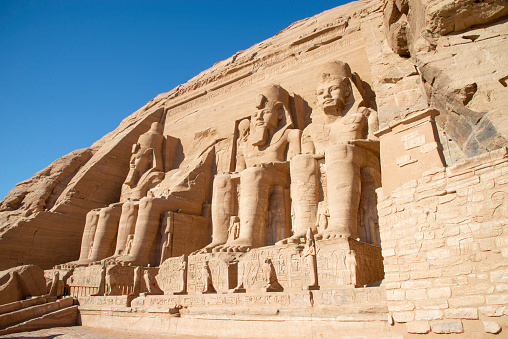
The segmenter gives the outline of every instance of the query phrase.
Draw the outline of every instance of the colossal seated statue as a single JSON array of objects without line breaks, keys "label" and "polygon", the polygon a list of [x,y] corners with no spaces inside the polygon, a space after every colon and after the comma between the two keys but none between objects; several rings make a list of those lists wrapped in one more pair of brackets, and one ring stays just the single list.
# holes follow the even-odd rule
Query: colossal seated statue
[{"label": "colossal seated statue", "polygon": [[[213,239],[211,244],[204,248],[204,252],[242,252],[249,249],[266,245],[266,233],[269,214],[270,194],[274,187],[279,186],[289,188],[290,181],[288,160],[300,152],[300,143],[301,131],[293,128],[292,118],[289,109],[289,93],[279,85],[270,85],[260,90],[256,103],[256,109],[249,119],[242,120],[238,125],[238,136],[236,163],[236,173],[219,174],[215,178],[213,185],[212,210]],[[235,208],[236,193],[234,181],[239,177],[240,196],[238,205],[239,231],[238,224],[234,225],[236,234],[231,237],[230,227]]]},{"label": "colossal seated statue", "polygon": [[[166,150],[164,156],[173,158],[174,154],[169,153],[168,137],[162,136],[162,127],[160,123],[153,123],[150,130],[140,136],[137,143],[133,145],[130,163],[130,170],[122,187],[121,202],[115,203],[101,209],[93,210],[88,213],[82,240],[81,252],[79,260],[68,264],[72,266],[79,266],[106,259],[112,262],[130,263],[136,265],[146,265],[150,263],[150,254],[159,230],[161,217],[166,211],[179,212],[194,215],[200,215],[208,196],[209,177],[211,176],[211,164],[213,148],[209,148],[198,157],[187,162],[187,166],[180,164],[182,168],[166,173],[163,165],[163,150]],[[170,177],[169,181],[173,182],[172,187],[166,190],[165,194],[153,194],[154,187],[162,183],[165,175]]]},{"label": "colossal seated statue", "polygon": [[130,161],[130,170],[122,187],[121,202],[112,204],[103,208],[90,211],[87,215],[82,241],[79,260],[69,264],[74,265],[85,265],[105,258],[110,254],[111,248],[115,246],[114,254],[118,255],[124,252],[130,235],[133,233],[138,212],[139,199],[146,195],[149,189],[159,183],[164,175],[162,150],[163,151],[164,136],[162,134],[162,125],[155,121],[151,126],[150,130],[140,136],[137,143],[132,146],[132,153]]},{"label": "colossal seated statue", "polygon": [[[348,64],[339,61],[325,64],[320,68],[317,78],[317,103],[319,107],[313,114],[313,121],[304,130],[302,136],[302,154],[295,156],[291,161],[291,195],[294,213],[293,224],[294,235],[278,243],[300,243],[300,239],[305,237],[309,227],[317,234],[317,239],[327,239],[341,237],[359,238],[358,219],[362,186],[362,174],[371,174],[379,176],[380,171],[379,156],[379,141],[373,134],[378,128],[377,112],[367,107],[363,96],[362,83],[358,75],[352,73]],[[374,169],[369,172],[363,169]]]}]

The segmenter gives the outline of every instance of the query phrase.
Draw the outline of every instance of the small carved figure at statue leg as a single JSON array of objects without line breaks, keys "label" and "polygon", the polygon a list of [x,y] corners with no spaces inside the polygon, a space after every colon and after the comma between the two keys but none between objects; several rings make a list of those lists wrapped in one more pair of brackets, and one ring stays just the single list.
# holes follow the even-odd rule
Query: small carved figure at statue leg
[{"label": "small carved figure at statue leg", "polygon": [[201,291],[198,291],[198,293],[215,293],[216,291],[213,285],[213,283],[211,273],[209,266],[208,261],[205,261],[202,270],[202,284],[203,286]]},{"label": "small carved figure at statue leg", "polygon": [[313,233],[312,228],[309,227],[306,236],[306,243],[305,247],[303,251],[303,255],[306,260],[309,267],[309,284],[303,289],[310,290],[318,290],[319,288],[318,282],[317,263],[316,254],[317,254],[314,237]]},{"label": "small carved figure at statue leg", "polygon": [[270,258],[266,258],[263,265],[263,272],[266,284],[265,285],[262,289],[262,292],[281,292],[284,290],[282,286],[278,283],[276,272],[272,262]]}]

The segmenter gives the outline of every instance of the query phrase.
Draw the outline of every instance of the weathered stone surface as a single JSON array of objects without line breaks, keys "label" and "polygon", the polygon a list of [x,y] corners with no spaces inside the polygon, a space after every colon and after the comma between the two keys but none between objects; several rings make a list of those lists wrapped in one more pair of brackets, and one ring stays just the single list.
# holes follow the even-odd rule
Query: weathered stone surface
[{"label": "weathered stone surface", "polygon": [[41,268],[34,265],[25,265],[5,270],[0,272],[0,305],[14,302],[32,296],[40,296],[50,292],[44,275],[44,272]]},{"label": "weathered stone surface", "polygon": [[[153,326],[157,330],[186,335],[205,323],[213,325],[213,335],[259,337],[260,329],[277,328],[268,334],[278,338],[298,326],[305,327],[294,336],[362,335],[360,329],[404,330],[410,333],[462,333],[470,321],[481,327],[479,317],[506,317],[508,308],[506,260],[508,256],[508,152],[506,39],[508,6],[505,1],[371,0],[351,3],[298,22],[269,39],[214,65],[175,89],[157,96],[91,147],[71,153],[13,189],[0,204],[0,269],[31,263],[47,268],[46,279],[59,276],[51,291],[64,283],[66,294],[80,297],[85,322],[99,325],[106,319],[116,326],[138,316],[128,327]],[[485,321],[485,332],[495,333],[497,327]],[[7,290],[12,279],[7,274],[0,281]],[[25,295],[12,293],[17,300]]]},{"label": "weathered stone surface", "polygon": [[[503,48],[498,48],[506,39],[506,19],[502,19],[508,14],[508,5],[502,0],[489,2],[465,0],[457,1],[439,1],[435,0],[415,1],[399,1],[389,0],[384,3],[384,21],[387,39],[393,51],[402,56],[411,55],[411,59],[417,68],[423,97],[431,107],[436,108],[442,113],[437,120],[442,144],[446,149],[445,154],[447,163],[452,164],[461,159],[469,157],[507,145],[506,119],[501,112],[507,112],[506,96],[501,94],[504,90],[503,80],[506,72]],[[481,56],[485,52],[490,56],[488,61]],[[398,84],[399,91],[408,89]],[[469,72],[462,72],[466,67]]]},{"label": "weathered stone surface", "polygon": [[434,333],[442,334],[459,333],[463,333],[464,331],[462,322],[458,321],[454,322],[440,322],[431,324],[431,328]]},{"label": "weathered stone surface", "polygon": [[483,321],[485,332],[495,334],[501,332],[501,327],[498,323],[491,321]]},{"label": "weathered stone surface", "polygon": [[412,321],[414,322],[410,322],[406,323],[406,328],[408,333],[426,334],[430,332],[431,328],[429,322],[425,321]]}]

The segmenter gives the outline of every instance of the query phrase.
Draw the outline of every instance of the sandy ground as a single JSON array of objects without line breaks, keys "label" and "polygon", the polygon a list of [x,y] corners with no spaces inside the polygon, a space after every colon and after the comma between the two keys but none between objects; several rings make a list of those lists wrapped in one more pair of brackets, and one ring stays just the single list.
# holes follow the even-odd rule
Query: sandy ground
[{"label": "sandy ground", "polygon": [[133,338],[146,339],[150,338],[159,339],[202,339],[206,337],[188,336],[180,336],[157,334],[143,332],[125,331],[120,331],[80,326],[74,326],[72,327],[59,327],[28,332],[23,332],[0,336],[0,338],[25,338],[66,339],[101,339],[124,338]]}]

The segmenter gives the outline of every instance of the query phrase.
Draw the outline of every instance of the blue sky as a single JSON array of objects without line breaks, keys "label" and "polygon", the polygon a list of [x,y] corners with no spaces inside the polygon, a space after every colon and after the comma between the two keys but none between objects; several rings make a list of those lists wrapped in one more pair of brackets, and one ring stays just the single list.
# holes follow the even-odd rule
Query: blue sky
[{"label": "blue sky", "polygon": [[0,200],[18,183],[29,178],[58,158],[76,149],[87,147],[107,133],[115,129],[122,120],[158,94],[168,91],[191,78],[215,63],[274,35],[294,22],[342,4],[349,1],[292,0],[268,1],[219,1],[157,1],[75,0],[47,1],[0,0],[0,111],[2,119],[0,125]]}]

